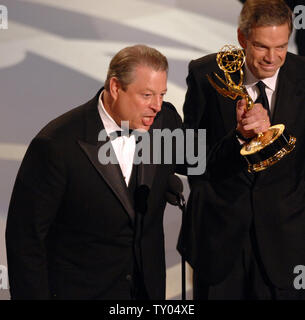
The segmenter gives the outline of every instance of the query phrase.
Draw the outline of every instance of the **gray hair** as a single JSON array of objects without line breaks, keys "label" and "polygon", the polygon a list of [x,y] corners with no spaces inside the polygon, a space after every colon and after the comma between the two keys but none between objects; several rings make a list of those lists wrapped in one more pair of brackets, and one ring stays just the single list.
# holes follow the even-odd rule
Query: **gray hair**
[{"label": "gray hair", "polygon": [[127,86],[133,81],[134,77],[134,71],[137,66],[147,66],[151,68],[156,71],[164,71],[168,72],[168,62],[166,57],[157,50],[153,48],[143,45],[138,44],[133,46],[127,47],[119,51],[112,59],[110,63],[104,87],[108,92],[109,90],[110,79],[113,77],[117,78],[122,86],[123,90],[126,90]]}]

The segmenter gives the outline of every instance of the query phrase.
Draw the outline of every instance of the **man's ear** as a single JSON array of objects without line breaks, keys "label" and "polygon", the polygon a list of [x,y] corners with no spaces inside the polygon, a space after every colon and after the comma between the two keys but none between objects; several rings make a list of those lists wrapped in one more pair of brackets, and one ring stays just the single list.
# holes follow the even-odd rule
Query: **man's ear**
[{"label": "man's ear", "polygon": [[122,88],[120,83],[118,79],[116,77],[112,77],[109,82],[109,89],[111,97],[115,100],[117,99],[119,92]]},{"label": "man's ear", "polygon": [[244,49],[246,49],[247,45],[246,37],[242,31],[238,28],[237,32],[238,34],[238,39],[240,46]]}]

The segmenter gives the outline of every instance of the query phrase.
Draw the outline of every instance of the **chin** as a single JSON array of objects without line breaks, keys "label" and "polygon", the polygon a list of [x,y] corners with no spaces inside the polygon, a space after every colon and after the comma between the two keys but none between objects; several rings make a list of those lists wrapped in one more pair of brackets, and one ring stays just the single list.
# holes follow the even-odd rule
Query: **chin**
[{"label": "chin", "polygon": [[148,131],[150,129],[150,125],[149,127],[141,125],[138,125],[140,126],[136,126],[135,128],[131,128],[134,130],[143,131]]},{"label": "chin", "polygon": [[150,125],[149,127],[143,127],[139,128],[139,130],[146,131],[148,131],[150,129]]},{"label": "chin", "polygon": [[266,70],[259,72],[258,73],[258,77],[256,78],[260,79],[269,78],[273,76],[276,72],[276,70],[274,71],[275,70],[269,71],[264,71]]}]

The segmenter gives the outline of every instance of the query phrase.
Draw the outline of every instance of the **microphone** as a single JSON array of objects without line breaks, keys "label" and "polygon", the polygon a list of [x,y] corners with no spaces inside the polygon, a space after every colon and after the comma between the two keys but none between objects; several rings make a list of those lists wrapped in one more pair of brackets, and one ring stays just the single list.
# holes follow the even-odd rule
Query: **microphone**
[{"label": "microphone", "polygon": [[177,206],[181,209],[185,208],[185,204],[186,204],[183,194],[183,184],[181,180],[178,176],[173,174],[169,176],[168,181],[168,185],[166,194],[165,194],[167,202],[175,206]]},{"label": "microphone", "polygon": [[[168,186],[167,191],[165,195],[167,202],[175,206],[177,206],[181,209],[182,213],[182,224],[179,237],[179,239],[182,234],[182,227],[184,224],[186,212],[186,203],[183,194],[183,184],[181,180],[178,176],[173,174],[169,176],[168,181]],[[186,280],[185,259],[183,254],[181,254],[181,275],[182,293],[181,297],[183,301],[184,300],[186,299]]]}]

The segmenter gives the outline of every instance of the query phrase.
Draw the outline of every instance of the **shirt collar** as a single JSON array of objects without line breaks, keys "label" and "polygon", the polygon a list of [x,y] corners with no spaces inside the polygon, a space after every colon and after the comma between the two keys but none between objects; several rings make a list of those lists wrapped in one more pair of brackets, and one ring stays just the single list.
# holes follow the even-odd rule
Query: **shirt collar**
[{"label": "shirt collar", "polygon": [[103,90],[100,95],[98,101],[98,109],[100,116],[108,136],[109,135],[113,132],[116,131],[121,131],[122,129],[117,124],[114,120],[109,114],[106,110],[104,106],[102,98],[103,96],[104,90]]},{"label": "shirt collar", "polygon": [[247,65],[247,61],[245,64],[245,79],[244,84],[246,88],[253,87],[259,80],[263,81],[266,86],[270,89],[274,91],[275,91],[276,87],[277,79],[279,71],[279,68],[276,72],[272,77],[261,79],[257,79],[252,73]]}]

